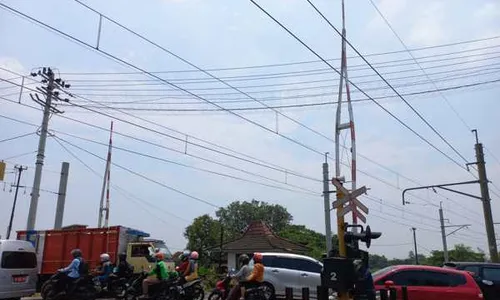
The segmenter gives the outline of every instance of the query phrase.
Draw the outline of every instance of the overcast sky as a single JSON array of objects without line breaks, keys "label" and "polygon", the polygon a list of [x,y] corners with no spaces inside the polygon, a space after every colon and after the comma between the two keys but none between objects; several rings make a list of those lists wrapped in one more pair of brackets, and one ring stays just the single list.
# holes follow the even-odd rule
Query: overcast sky
[{"label": "overcast sky", "polygon": [[[103,18],[98,48],[145,71],[155,72],[156,78],[135,73],[139,72],[4,9],[0,9],[0,67],[26,76],[35,68],[50,66],[72,87],[68,90],[77,97],[70,100],[74,105],[59,106],[65,114],[51,116],[50,128],[64,146],[99,174],[94,174],[52,138],[48,139],[36,227],[44,230],[53,226],[61,161],[71,162],[64,224],[96,225],[109,133],[76,121],[81,121],[107,128],[114,116],[114,146],[149,155],[145,157],[116,148],[113,153],[113,162],[146,177],[140,177],[114,165],[111,170],[112,189],[110,223],[146,230],[154,237],[164,239],[172,250],[184,249],[183,230],[193,218],[206,213],[213,215],[217,206],[224,206],[235,200],[260,200],[284,205],[294,217],[294,222],[324,233],[321,166],[324,152],[334,153],[335,106],[324,102],[337,101],[339,76],[249,1],[158,0],[154,1],[83,1],[88,5],[203,69],[219,69],[212,72],[269,106],[285,106],[312,103],[316,106],[235,111],[236,115],[222,111],[213,111],[216,107],[165,84],[168,80],[225,108],[258,108],[262,105],[215,80]],[[500,188],[499,87],[500,5],[497,1],[430,1],[383,0],[374,2],[425,70],[425,75],[368,0],[357,0],[346,3],[347,38],[363,54],[390,53],[365,56],[389,81],[404,97],[467,161],[474,162],[474,137],[469,130],[476,127],[485,146],[489,179]],[[409,196],[410,205],[401,206],[401,190],[419,185],[474,180],[475,171],[467,172],[464,160],[442,140],[357,57],[348,58],[350,79],[443,153],[438,152],[371,101],[357,101],[353,104],[356,127],[358,186],[367,185],[369,198],[360,198],[370,209],[367,219],[373,230],[383,231],[383,237],[373,243],[372,251],[390,257],[405,257],[412,248],[411,226],[416,226],[420,254],[442,248],[437,207],[441,201],[450,225],[471,224],[470,228],[450,236],[449,244],[463,243],[487,251],[481,202],[446,192],[421,191]],[[258,2],[322,57],[338,68],[341,45],[339,37],[305,0],[279,0]],[[5,4],[95,47],[100,17],[75,1],[28,1],[0,0]],[[11,172],[16,163],[28,166],[20,182],[29,188],[21,190],[13,228],[25,229],[38,137],[33,135],[0,143],[0,159],[6,159]],[[39,125],[42,118],[42,111],[7,101],[19,99],[19,87],[3,81],[0,85],[0,115]],[[9,173],[1,190],[0,228],[7,228],[13,196],[10,187],[15,174]],[[36,127],[0,117],[0,140],[37,131]],[[337,29],[341,26],[340,1],[313,1]],[[26,78],[27,87],[21,97],[21,104],[37,107],[28,94],[38,83]],[[350,154],[345,149],[342,153],[342,174],[350,181]],[[500,189],[492,185],[493,214],[498,222]],[[20,84],[22,80],[15,74],[0,69],[0,78]],[[102,102],[125,111],[96,108],[89,100]],[[243,154],[260,159],[259,165],[234,158]],[[362,100],[367,98],[352,86],[352,99]],[[479,187],[475,185],[461,190],[479,195]],[[64,142],[69,142],[97,155],[101,160]],[[350,147],[349,138],[342,133],[342,143]],[[206,161],[219,162],[242,170],[236,170]],[[206,148],[232,153],[233,157],[212,151]],[[334,160],[329,160],[331,177],[334,173]],[[123,122],[127,121],[155,131],[150,131]],[[131,139],[120,134],[136,137],[150,143]],[[348,56],[355,56],[354,50],[348,48]],[[231,69],[263,65],[267,67]],[[88,105],[87,110],[76,105]]]}]

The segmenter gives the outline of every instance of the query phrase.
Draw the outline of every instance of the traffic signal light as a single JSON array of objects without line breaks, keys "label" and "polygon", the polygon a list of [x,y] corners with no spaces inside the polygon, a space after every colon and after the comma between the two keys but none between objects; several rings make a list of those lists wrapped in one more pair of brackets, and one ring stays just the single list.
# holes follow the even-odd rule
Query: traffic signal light
[{"label": "traffic signal light", "polygon": [[[362,225],[345,225],[346,231],[344,235],[344,241],[348,244],[354,244],[357,246],[359,241],[361,241],[365,243],[367,248],[371,247],[371,243],[372,239],[377,239],[383,234],[380,232],[372,232],[370,226],[366,226],[365,230]],[[358,232],[347,231],[348,228],[360,228],[361,230],[358,234]]]}]

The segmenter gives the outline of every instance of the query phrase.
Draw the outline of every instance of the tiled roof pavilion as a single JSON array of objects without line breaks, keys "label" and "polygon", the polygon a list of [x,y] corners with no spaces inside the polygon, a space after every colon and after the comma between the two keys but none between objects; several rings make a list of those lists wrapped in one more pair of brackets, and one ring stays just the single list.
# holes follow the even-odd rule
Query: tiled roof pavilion
[{"label": "tiled roof pavilion", "polygon": [[303,254],[307,252],[308,248],[305,246],[280,237],[274,234],[270,228],[262,221],[252,221],[247,227],[242,236],[238,239],[225,243],[222,248],[223,252],[232,253],[242,253],[265,252],[279,252]]}]

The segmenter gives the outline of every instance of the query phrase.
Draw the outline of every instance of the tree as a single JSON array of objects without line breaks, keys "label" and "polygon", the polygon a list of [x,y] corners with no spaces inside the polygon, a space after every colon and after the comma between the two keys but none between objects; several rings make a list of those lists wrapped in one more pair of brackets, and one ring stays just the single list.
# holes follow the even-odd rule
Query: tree
[{"label": "tree", "polygon": [[[485,262],[485,253],[479,250],[476,252],[470,247],[463,244],[457,244],[453,249],[448,251],[449,261],[462,262]],[[444,252],[439,250],[435,250],[431,252],[431,256],[428,257],[427,262],[429,265],[438,266],[442,266],[444,262]]]},{"label": "tree", "polygon": [[211,253],[208,249],[212,248],[220,243],[220,231],[221,227],[218,221],[214,219],[207,214],[201,216],[194,219],[192,224],[188,226],[185,230],[184,235],[188,241],[187,248],[199,252],[200,256],[200,264],[204,265],[208,263],[211,259]]},{"label": "tree", "polygon": [[369,262],[370,268],[372,272],[379,270],[388,266],[389,266],[389,260],[383,255],[371,254],[369,257]]},{"label": "tree", "polygon": [[[319,260],[326,251],[326,239],[325,235],[317,232],[313,230],[309,229],[303,225],[287,225],[284,229],[277,233],[280,237],[285,238],[296,243],[302,244],[310,248],[308,255]],[[332,244],[336,247],[338,244],[337,236],[335,234],[332,239]]]},{"label": "tree", "polygon": [[293,219],[292,215],[288,212],[286,208],[280,205],[275,205],[255,200],[249,202],[245,201],[243,202],[237,201],[232,203],[225,208],[221,208],[216,212],[216,216],[221,220],[228,238],[234,238],[240,235],[242,230],[251,222],[257,220],[262,220],[275,232],[279,232],[285,228]]}]

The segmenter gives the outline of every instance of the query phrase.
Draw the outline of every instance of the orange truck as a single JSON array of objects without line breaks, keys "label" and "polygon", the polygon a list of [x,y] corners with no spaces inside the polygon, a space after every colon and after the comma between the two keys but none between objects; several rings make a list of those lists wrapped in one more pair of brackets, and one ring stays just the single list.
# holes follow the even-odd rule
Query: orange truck
[{"label": "orange truck", "polygon": [[89,264],[90,269],[98,267],[101,253],[109,253],[112,264],[117,264],[118,255],[121,253],[127,253],[127,261],[133,266],[136,273],[148,270],[155,264],[154,253],[160,251],[164,253],[167,267],[172,270],[174,269],[174,263],[170,252],[164,241],[151,239],[148,239],[150,235],[145,232],[122,226],[116,226],[105,228],[89,228],[83,225],[72,225],[59,230],[50,230],[18,231],[17,239],[31,242],[35,248],[36,252],[39,274],[39,287],[59,269],[68,265],[72,259],[70,251],[76,248],[81,250],[84,258]]}]

